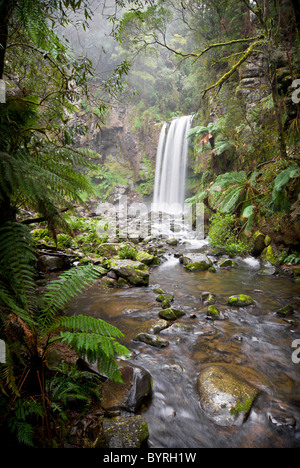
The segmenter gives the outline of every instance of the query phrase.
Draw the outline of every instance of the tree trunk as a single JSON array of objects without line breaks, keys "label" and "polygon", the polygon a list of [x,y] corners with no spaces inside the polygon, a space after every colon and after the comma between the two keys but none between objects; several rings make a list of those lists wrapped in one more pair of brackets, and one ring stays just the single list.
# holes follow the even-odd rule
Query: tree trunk
[{"label": "tree trunk", "polygon": [[5,61],[5,57],[7,45],[8,35],[8,25],[9,19],[15,5],[15,0],[0,0],[0,79],[3,79]]}]

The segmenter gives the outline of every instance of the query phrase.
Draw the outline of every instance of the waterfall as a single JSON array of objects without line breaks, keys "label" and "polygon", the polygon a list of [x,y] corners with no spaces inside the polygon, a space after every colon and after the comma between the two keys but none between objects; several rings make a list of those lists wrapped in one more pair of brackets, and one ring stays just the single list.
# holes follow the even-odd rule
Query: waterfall
[{"label": "waterfall", "polygon": [[157,152],[155,180],[153,201],[156,206],[169,206],[177,204],[183,210],[185,197],[185,187],[186,167],[188,147],[187,133],[191,127],[192,120],[192,116],[185,116],[174,119],[171,123],[169,127],[165,124],[163,125],[160,136]]}]

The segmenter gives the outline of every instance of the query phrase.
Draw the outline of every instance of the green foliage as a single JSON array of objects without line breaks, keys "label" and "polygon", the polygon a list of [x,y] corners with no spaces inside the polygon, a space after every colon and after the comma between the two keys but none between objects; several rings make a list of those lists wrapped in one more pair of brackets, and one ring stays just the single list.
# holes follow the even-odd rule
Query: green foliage
[{"label": "green foliage", "polygon": [[[105,271],[100,267],[89,265],[74,268],[63,273],[56,279],[49,282],[45,287],[42,295],[37,296],[35,280],[35,259],[34,242],[27,227],[23,224],[9,222],[0,227],[0,252],[1,264],[0,287],[0,337],[6,342],[7,363],[2,366],[3,372],[0,377],[1,392],[14,401],[21,407],[15,418],[8,416],[8,426],[16,435],[20,443],[33,444],[32,420],[31,415],[41,416],[38,407],[43,409],[42,417],[47,419],[47,414],[56,408],[45,404],[45,391],[39,377],[46,372],[46,382],[50,375],[45,357],[47,350],[58,342],[66,343],[84,358],[96,363],[100,372],[114,380],[120,381],[121,377],[115,359],[117,355],[128,356],[128,350],[116,340],[124,335],[115,327],[101,320],[83,316],[68,317],[59,315],[71,301]],[[19,379],[23,372],[22,384],[26,389],[35,388],[35,383],[39,382],[40,395],[35,393],[35,401],[41,402],[41,406],[34,408],[31,404],[31,392],[20,394]]]},{"label": "green foliage", "polygon": [[246,254],[248,250],[246,244],[239,240],[238,235],[238,229],[236,226],[236,219],[233,215],[227,214],[223,214],[219,212],[212,216],[210,220],[210,225],[208,237],[209,237],[209,242],[212,247],[223,247],[230,256]]},{"label": "green foliage", "polygon": [[126,245],[127,246],[122,247],[118,253],[120,259],[127,259],[136,260],[137,258],[137,253],[136,249]]},{"label": "green foliage", "polygon": [[298,164],[293,164],[279,174],[277,176],[274,181],[274,186],[272,194],[271,206],[273,207],[275,211],[289,211],[290,205],[287,197],[286,188],[287,184],[291,181],[289,180],[297,178],[300,176],[300,168]]}]

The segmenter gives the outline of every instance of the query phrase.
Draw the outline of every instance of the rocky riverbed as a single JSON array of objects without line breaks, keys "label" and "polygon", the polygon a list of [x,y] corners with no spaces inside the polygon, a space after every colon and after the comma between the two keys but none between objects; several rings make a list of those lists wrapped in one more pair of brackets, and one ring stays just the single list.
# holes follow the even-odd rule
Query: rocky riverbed
[{"label": "rocky riverbed", "polygon": [[[95,425],[95,414],[85,425],[87,433],[92,434],[90,444],[96,447],[219,447],[223,446],[244,447],[300,447],[299,365],[292,360],[292,344],[300,337],[298,324],[300,308],[298,277],[299,269],[279,268],[274,248],[267,242],[260,245],[260,252],[246,258],[228,258],[221,249],[211,249],[205,240],[195,250],[195,244],[182,239],[167,239],[151,237],[130,242],[111,239],[101,244],[99,253],[74,257],[58,255],[60,266],[62,257],[74,264],[91,261],[104,267],[103,276],[85,293],[72,304],[68,313],[83,313],[101,318],[119,327],[125,335],[124,343],[131,351],[131,358],[120,363],[124,384],[115,384],[106,379],[102,391],[102,400],[96,412],[98,419]],[[47,256],[44,251],[39,263],[46,272],[59,270],[53,267],[54,252],[50,256],[51,262],[47,264]],[[125,246],[128,254],[135,252],[134,258],[119,258]],[[83,426],[77,423],[76,429],[80,437],[84,435]],[[89,426],[97,429],[88,431]]]}]

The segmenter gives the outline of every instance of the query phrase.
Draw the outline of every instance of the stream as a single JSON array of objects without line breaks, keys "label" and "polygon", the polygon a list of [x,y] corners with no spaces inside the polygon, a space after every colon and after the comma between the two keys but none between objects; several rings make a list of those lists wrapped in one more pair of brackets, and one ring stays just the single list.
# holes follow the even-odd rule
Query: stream
[{"label": "stream", "polygon": [[[293,363],[292,354],[296,351],[291,347],[294,340],[300,339],[300,330],[298,322],[300,315],[300,294],[299,285],[286,275],[262,276],[258,273],[260,268],[259,261],[251,257],[245,259],[237,258],[238,268],[217,269],[216,273],[187,271],[174,255],[178,251],[185,253],[189,251],[189,243],[173,248],[162,265],[150,268],[150,283],[148,287],[112,288],[108,290],[96,284],[91,287],[72,304],[71,313],[88,315],[103,319],[119,328],[125,335],[123,342],[131,351],[130,362],[146,369],[153,377],[153,393],[150,405],[142,411],[148,424],[150,436],[148,442],[149,448],[244,448],[248,447],[269,448],[300,448],[300,363]],[[245,375],[258,385],[261,391],[251,410],[249,417],[241,427],[219,427],[202,410],[196,388],[197,377],[204,365],[219,363]],[[147,331],[159,319],[158,313],[161,308],[156,300],[157,294],[152,290],[159,285],[175,295],[173,306],[183,310],[186,315],[176,321],[172,327],[160,332],[160,336],[170,341],[168,347],[160,349],[132,340],[137,333]],[[217,296],[216,306],[224,313],[225,320],[215,321],[207,320],[206,309],[201,300],[201,294],[207,290]],[[236,294],[248,294],[255,300],[255,306],[239,309],[227,306],[228,297]],[[286,320],[275,313],[286,304],[293,304],[294,314]]]}]

